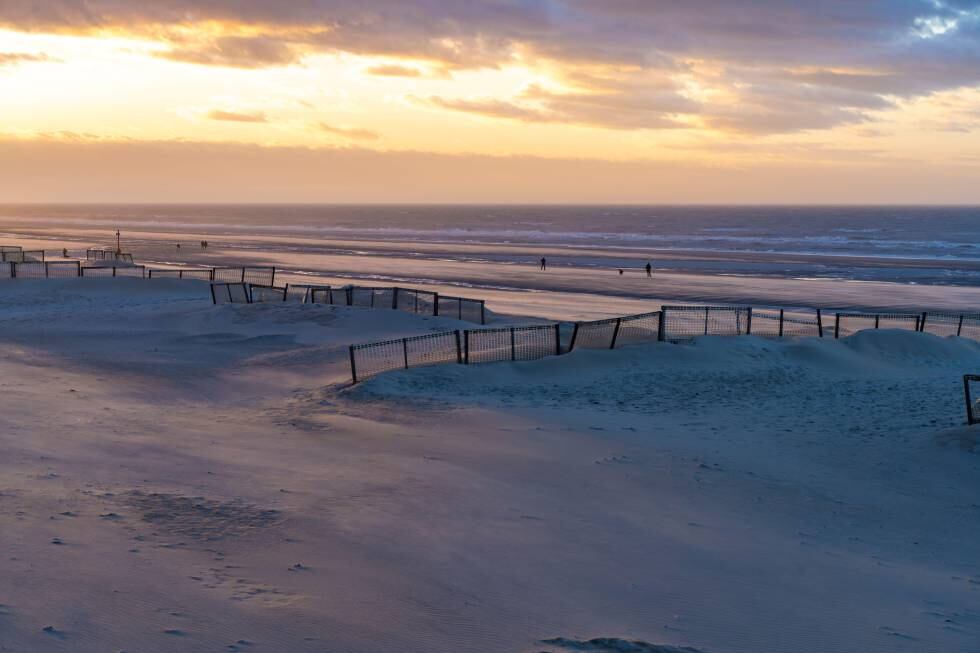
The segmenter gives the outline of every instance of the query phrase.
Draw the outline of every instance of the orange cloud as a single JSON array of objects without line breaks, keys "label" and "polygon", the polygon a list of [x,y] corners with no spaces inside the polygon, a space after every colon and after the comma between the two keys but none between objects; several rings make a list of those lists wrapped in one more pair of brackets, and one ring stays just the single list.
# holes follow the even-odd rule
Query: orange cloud
[{"label": "orange cloud", "polygon": [[231,122],[250,123],[268,123],[269,121],[265,113],[261,112],[256,112],[250,113],[221,110],[214,109],[208,112],[205,117],[210,120]]},{"label": "orange cloud", "polygon": [[362,140],[375,140],[379,138],[379,133],[367,129],[359,128],[354,128],[334,126],[322,122],[317,125],[322,131],[349,139]]}]

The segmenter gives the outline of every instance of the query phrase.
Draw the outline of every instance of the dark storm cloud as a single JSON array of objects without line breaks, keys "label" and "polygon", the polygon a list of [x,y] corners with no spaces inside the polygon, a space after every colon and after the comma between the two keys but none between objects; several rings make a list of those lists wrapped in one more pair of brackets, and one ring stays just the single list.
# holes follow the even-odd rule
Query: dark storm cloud
[{"label": "dark storm cloud", "polygon": [[[19,30],[82,32],[113,28],[160,40],[170,47],[161,56],[190,63],[251,68],[297,64],[311,52],[342,52],[419,59],[443,70],[498,67],[517,61],[547,60],[557,66],[577,90],[514,102],[491,98],[461,99],[433,98],[429,102],[447,109],[542,122],[562,121],[626,129],[656,129],[676,126],[677,115],[684,114],[714,127],[751,132],[774,132],[819,129],[865,120],[895,100],[980,84],[980,0],[740,0],[458,0],[301,0],[274,3],[260,0],[5,0],[0,3],[0,23]],[[663,76],[701,65],[722,70],[714,82],[727,91],[723,105],[706,98],[695,104],[679,89],[663,89]],[[591,68],[604,66],[619,70],[611,90],[581,80]],[[226,30],[218,34],[173,29],[209,21],[222,22]]]}]

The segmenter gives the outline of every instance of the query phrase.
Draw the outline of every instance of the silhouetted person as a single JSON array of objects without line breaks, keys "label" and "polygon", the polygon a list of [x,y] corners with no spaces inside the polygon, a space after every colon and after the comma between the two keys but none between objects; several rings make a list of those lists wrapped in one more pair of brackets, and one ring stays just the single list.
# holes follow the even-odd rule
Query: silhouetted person
[{"label": "silhouetted person", "polygon": [[542,270],[546,270],[547,268],[547,262],[545,257],[540,258],[540,269]]},{"label": "silhouetted person", "polygon": [[68,252],[67,248],[64,248],[63,251],[63,258],[68,258]]},{"label": "silhouetted person", "polygon": [[181,246],[178,242],[176,245],[176,249],[179,250],[180,250]]},{"label": "silhouetted person", "polygon": [[624,274],[624,270],[623,269],[619,269],[618,271],[619,275],[623,275]]},{"label": "silhouetted person", "polygon": [[645,267],[647,276],[652,278],[652,267],[651,263],[648,262]]}]

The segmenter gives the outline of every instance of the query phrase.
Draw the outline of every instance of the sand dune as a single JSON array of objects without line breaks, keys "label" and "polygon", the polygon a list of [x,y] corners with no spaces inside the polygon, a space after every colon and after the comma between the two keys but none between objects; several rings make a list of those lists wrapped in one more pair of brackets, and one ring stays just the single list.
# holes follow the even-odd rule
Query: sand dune
[{"label": "sand dune", "polygon": [[904,332],[863,333],[842,341],[705,338],[690,346],[661,344],[573,354],[531,363],[441,367],[393,373],[347,388],[346,344],[458,327],[456,321],[365,309],[294,305],[211,306],[204,283],[91,279],[0,283],[0,650],[15,651],[603,651],[901,651],[967,651],[980,637],[977,500],[980,458],[945,437],[962,423],[959,374],[980,369],[980,345]]}]

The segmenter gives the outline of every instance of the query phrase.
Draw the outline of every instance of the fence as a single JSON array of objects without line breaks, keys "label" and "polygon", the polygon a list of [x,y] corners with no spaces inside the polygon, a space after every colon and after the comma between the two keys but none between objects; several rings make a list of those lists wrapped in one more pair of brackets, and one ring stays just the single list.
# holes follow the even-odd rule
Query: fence
[{"label": "fence", "polygon": [[534,360],[548,356],[561,354],[559,324],[480,330],[468,330],[464,332],[463,358],[465,364],[504,361],[515,361]]},{"label": "fence", "polygon": [[134,261],[133,255],[129,253],[116,252],[115,250],[101,249],[88,249],[86,252],[86,260],[95,261],[120,261],[132,264]]},{"label": "fence", "polygon": [[227,283],[247,283],[259,285],[274,286],[275,282],[276,267],[254,266],[244,266],[246,267],[224,268],[213,268],[211,276],[211,280],[216,282]]},{"label": "fence", "polygon": [[747,334],[750,329],[751,309],[746,307],[724,306],[662,306],[663,319],[660,339],[672,342],[684,342],[703,335],[717,335],[734,336]]},{"label": "fence", "polygon": [[286,297],[286,289],[277,287],[254,284],[245,284],[247,288],[249,296],[249,303],[264,303],[275,302],[280,303],[285,301]]},{"label": "fence", "polygon": [[76,261],[57,261],[55,262],[38,262],[0,263],[0,278],[23,278],[27,279],[44,278],[67,278],[80,276],[80,264]]},{"label": "fence", "polygon": [[80,267],[81,276],[88,278],[90,277],[97,278],[121,277],[136,278],[145,278],[146,274],[145,266],[114,266]]},{"label": "fence", "polygon": [[325,288],[313,288],[310,292],[310,302],[316,304],[341,305],[349,305],[349,298],[348,289],[335,289],[327,287]]},{"label": "fence", "polygon": [[551,324],[498,329],[455,331],[350,346],[350,360],[353,383],[386,371],[450,363],[463,364],[472,364],[503,361],[526,361],[561,354],[559,324]]},{"label": "fence", "polygon": [[835,320],[834,337],[848,336],[862,330],[883,328],[890,329],[906,329],[919,332],[922,314],[885,314],[863,313],[837,313]]},{"label": "fence", "polygon": [[303,303],[313,303],[313,295],[314,291],[330,291],[330,286],[319,285],[291,284],[287,284],[284,289],[284,301],[298,302]]},{"label": "fence", "polygon": [[213,304],[238,303],[251,303],[251,295],[247,285],[243,283],[227,283],[220,282],[211,284],[211,292]]},{"label": "fence", "polygon": [[812,314],[796,311],[788,314],[785,309],[756,309],[751,309],[750,334],[762,337],[823,337],[822,311],[817,308]]},{"label": "fence", "polygon": [[161,278],[184,279],[189,279],[209,281],[212,279],[212,271],[209,267],[208,269],[148,269],[148,278],[155,279]]},{"label": "fence", "polygon": [[613,349],[618,345],[631,344],[656,341],[660,339],[662,311],[641,314],[588,322],[580,322],[575,324],[569,348]]},{"label": "fence", "polygon": [[0,249],[0,262],[20,263],[29,262],[43,262],[45,258],[44,250],[26,251],[19,249],[8,249]]},{"label": "fence", "polygon": [[462,363],[461,339],[459,330],[367,344],[350,346],[350,360],[353,383],[390,370],[450,363]]},{"label": "fence", "polygon": [[974,425],[980,423],[980,400],[974,400],[975,394],[972,390],[972,386],[980,382],[980,375],[964,375],[963,379],[967,421],[967,425]]}]

